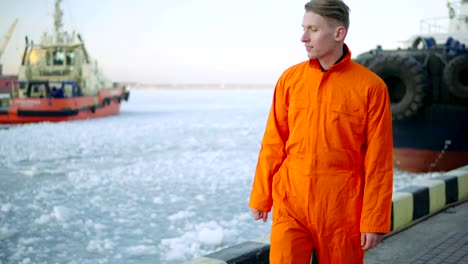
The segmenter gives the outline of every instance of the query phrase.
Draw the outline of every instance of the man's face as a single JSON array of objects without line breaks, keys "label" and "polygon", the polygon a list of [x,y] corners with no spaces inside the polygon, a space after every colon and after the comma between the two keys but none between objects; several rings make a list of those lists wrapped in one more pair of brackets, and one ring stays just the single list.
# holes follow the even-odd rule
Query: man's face
[{"label": "man's face", "polygon": [[306,12],[304,15],[302,24],[304,33],[301,38],[301,40],[305,45],[308,56],[311,59],[320,59],[325,57],[330,54],[337,46],[337,39],[335,38],[336,34],[337,26],[332,25],[330,21],[323,17],[315,13],[311,12]]}]

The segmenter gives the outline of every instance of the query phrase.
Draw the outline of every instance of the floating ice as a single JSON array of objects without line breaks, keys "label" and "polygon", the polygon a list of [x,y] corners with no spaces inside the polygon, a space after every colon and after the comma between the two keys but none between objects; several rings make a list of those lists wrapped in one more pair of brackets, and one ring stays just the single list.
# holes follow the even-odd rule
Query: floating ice
[{"label": "floating ice", "polygon": [[97,232],[101,232],[105,230],[106,229],[108,228],[104,225],[99,223],[95,223],[97,224],[94,224],[93,228],[94,226],[94,228]]},{"label": "floating ice", "polygon": [[7,213],[10,212],[11,208],[12,208],[12,204],[10,203],[6,203],[8,204],[4,204],[0,207],[0,211]]},{"label": "floating ice", "polygon": [[43,215],[42,215],[38,218],[34,220],[34,223],[38,225],[44,225],[50,222],[51,218],[51,215],[49,214],[45,214]]},{"label": "floating ice", "polygon": [[18,263],[21,264],[32,264],[33,263],[30,258],[26,258],[22,260]]},{"label": "floating ice", "polygon": [[25,245],[29,245],[34,243],[40,241],[40,239],[36,237],[31,237],[33,238],[21,238],[19,239],[19,243]]},{"label": "floating ice", "polygon": [[158,249],[154,246],[144,245],[138,245],[136,246],[128,247],[126,250],[126,252],[130,255],[136,255],[140,256],[145,255],[154,255],[158,253]]},{"label": "floating ice", "polygon": [[190,211],[180,211],[175,214],[168,216],[168,219],[172,221],[176,220],[183,219],[191,217],[195,215],[195,213]]},{"label": "floating ice", "polygon": [[89,241],[88,245],[87,245],[86,249],[88,252],[97,253],[101,253],[101,254],[112,249],[113,247],[113,243],[112,241],[108,239],[103,239],[105,240],[93,240]]},{"label": "floating ice", "polygon": [[54,206],[53,211],[53,216],[60,222],[66,222],[67,220],[70,216],[70,210],[67,208],[63,206]]},{"label": "floating ice", "polygon": [[203,244],[211,246],[215,246],[220,245],[223,241],[224,234],[223,232],[223,228],[217,224],[215,223],[210,223],[210,225],[208,226],[202,227],[198,232],[198,240]]},{"label": "floating ice", "polygon": [[153,203],[158,204],[163,204],[163,199],[160,197],[154,197],[153,199]]},{"label": "floating ice", "polygon": [[31,170],[24,170],[26,171],[22,171],[21,174],[25,175],[23,176],[33,177],[35,175],[35,171]]},{"label": "floating ice", "polygon": [[162,253],[164,260],[169,261],[175,261],[179,262],[185,259],[189,256],[193,255],[200,250],[200,245],[193,242],[196,241],[196,236],[195,232],[188,232],[180,237],[167,239],[162,239],[161,242]]},{"label": "floating ice", "polygon": [[7,239],[11,237],[17,233],[18,232],[14,229],[9,229],[5,227],[1,227],[0,230],[0,241],[3,240]]},{"label": "floating ice", "polygon": [[205,196],[201,194],[199,194],[195,196],[195,199],[199,201],[205,201]]}]

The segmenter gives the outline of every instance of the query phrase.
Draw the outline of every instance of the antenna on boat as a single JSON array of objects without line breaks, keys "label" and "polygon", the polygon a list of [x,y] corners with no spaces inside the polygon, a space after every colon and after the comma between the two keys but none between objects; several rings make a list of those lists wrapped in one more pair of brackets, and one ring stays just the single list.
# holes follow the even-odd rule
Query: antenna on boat
[{"label": "antenna on boat", "polygon": [[81,43],[83,48],[83,51],[86,63],[88,63],[89,65],[90,62],[88,54],[86,48],[84,47],[84,43],[80,34],[77,34],[77,37]]},{"label": "antenna on boat", "polygon": [[450,19],[454,19],[455,17],[455,11],[450,1],[448,0],[447,1],[447,7],[449,11],[449,17]]},{"label": "antenna on boat", "polygon": [[55,4],[54,23],[55,28],[56,42],[59,43],[63,43],[63,36],[62,32],[63,22],[62,23],[63,12],[61,8],[60,9],[60,4],[62,0],[56,0]]},{"label": "antenna on boat", "polygon": [[21,65],[25,65],[27,53],[29,48],[29,40],[27,36],[25,38],[26,46],[25,44],[25,49],[22,57],[22,61]]}]

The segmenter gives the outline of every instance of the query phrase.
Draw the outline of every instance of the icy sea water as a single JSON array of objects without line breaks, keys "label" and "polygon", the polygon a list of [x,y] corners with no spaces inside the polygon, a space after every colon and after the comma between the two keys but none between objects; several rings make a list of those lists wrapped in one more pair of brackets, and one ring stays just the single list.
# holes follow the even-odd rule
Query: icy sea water
[{"label": "icy sea water", "polygon": [[[123,104],[120,115],[106,118],[82,121],[22,125],[0,130],[0,262],[25,264],[40,263],[166,263],[180,263],[244,241],[258,238],[268,234],[271,222],[264,224],[252,220],[247,206],[257,158],[273,91],[267,90],[152,90],[148,91],[132,91],[129,102]],[[413,175],[397,172],[395,176],[395,188],[401,188],[415,179],[431,175]]]}]

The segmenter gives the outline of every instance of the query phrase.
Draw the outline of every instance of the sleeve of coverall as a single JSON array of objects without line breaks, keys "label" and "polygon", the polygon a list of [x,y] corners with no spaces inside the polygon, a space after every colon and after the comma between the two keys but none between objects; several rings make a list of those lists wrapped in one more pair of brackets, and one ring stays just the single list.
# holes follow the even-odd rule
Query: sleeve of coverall
[{"label": "sleeve of coverall", "polygon": [[360,231],[371,233],[386,233],[390,231],[391,214],[393,183],[393,151],[392,122],[390,102],[387,87],[383,84],[370,90],[368,97],[368,122],[366,130],[367,147],[364,162],[364,171],[365,175],[363,204],[360,225]]},{"label": "sleeve of coverall", "polygon": [[285,149],[285,143],[289,135],[288,122],[288,112],[285,103],[286,97],[284,87],[283,78],[280,78],[275,88],[273,100],[260,150],[249,204],[249,207],[266,212],[270,212],[273,203],[272,196],[272,181],[273,177],[278,170],[286,156]]}]

